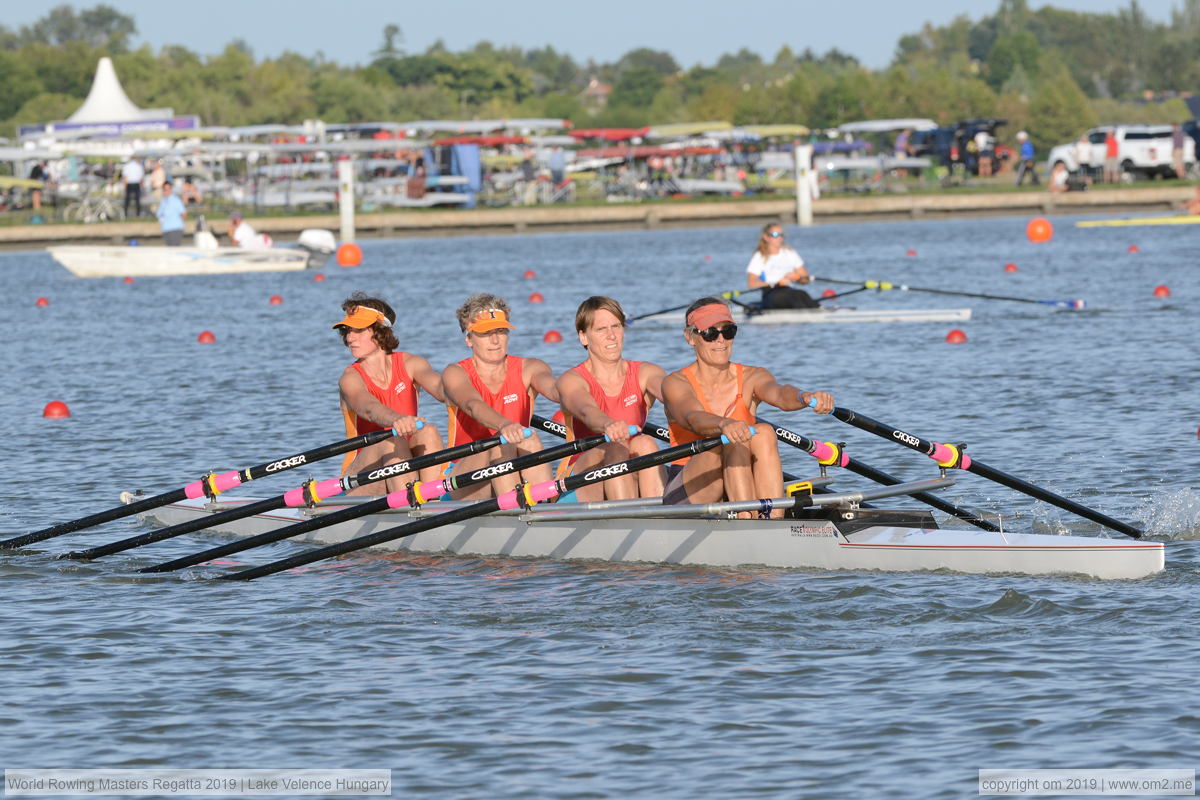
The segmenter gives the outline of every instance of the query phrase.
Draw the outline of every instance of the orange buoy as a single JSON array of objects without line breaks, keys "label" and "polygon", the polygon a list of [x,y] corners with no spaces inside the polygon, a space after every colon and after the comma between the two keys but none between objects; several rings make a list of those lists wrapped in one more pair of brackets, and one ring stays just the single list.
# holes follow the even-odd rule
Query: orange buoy
[{"label": "orange buoy", "polygon": [[534,279],[536,276],[536,272],[532,269],[527,269],[523,274],[523,278],[527,280]]},{"label": "orange buoy", "polygon": [[559,343],[563,341],[563,336],[559,331],[551,329],[544,334],[543,341],[546,343]]},{"label": "orange buoy", "polygon": [[1130,245],[1128,248],[1128,252],[1132,254],[1136,254],[1136,253],[1140,252],[1138,245]]},{"label": "orange buoy", "polygon": [[322,282],[326,281],[326,277],[323,273],[319,273],[314,274],[313,279],[314,282]]},{"label": "orange buoy", "polygon": [[60,401],[51,401],[43,408],[43,417],[56,419],[61,418],[67,418],[71,416],[67,404]]},{"label": "orange buoy", "polygon": [[1031,242],[1038,243],[1042,243],[1050,241],[1053,236],[1053,227],[1049,220],[1040,217],[1030,220],[1026,227],[1026,235]]},{"label": "orange buoy", "polygon": [[216,343],[216,336],[210,331],[205,330],[198,335],[197,342],[200,343]]},{"label": "orange buoy", "polygon": [[913,249],[908,249],[905,254],[909,257],[916,257],[917,255],[917,251]]},{"label": "orange buoy", "polygon": [[1014,263],[1007,263],[1004,267],[1004,271],[1007,273],[1014,273],[1018,272],[1018,266]]},{"label": "orange buoy", "polygon": [[967,342],[967,336],[961,329],[952,329],[947,335],[945,341],[952,344],[959,344]]},{"label": "orange buoy", "polygon": [[1171,292],[1168,286],[1164,285],[1158,285],[1153,291],[1153,296],[1157,298],[1166,298],[1171,296]]},{"label": "orange buoy", "polygon": [[134,282],[134,278],[130,276],[127,276],[123,278],[123,282],[126,284],[131,284]]},{"label": "orange buoy", "polygon": [[831,289],[825,289],[822,293],[822,298],[828,298],[833,297],[837,294],[835,290]]},{"label": "orange buoy", "polygon": [[704,257],[704,261],[708,262],[712,260],[712,256],[708,254],[707,253]]},{"label": "orange buoy", "polygon": [[538,292],[533,292],[529,297],[529,303],[540,303],[544,302],[544,298],[542,294]]},{"label": "orange buoy", "polygon": [[50,304],[48,298],[44,297],[39,297],[35,302],[35,307],[46,307]]},{"label": "orange buoy", "polygon": [[272,295],[269,299],[269,305],[283,305],[283,298],[279,295]]},{"label": "orange buoy", "polygon": [[340,266],[345,267],[358,267],[362,262],[362,249],[355,243],[348,242],[341,245],[337,251],[337,261]]}]

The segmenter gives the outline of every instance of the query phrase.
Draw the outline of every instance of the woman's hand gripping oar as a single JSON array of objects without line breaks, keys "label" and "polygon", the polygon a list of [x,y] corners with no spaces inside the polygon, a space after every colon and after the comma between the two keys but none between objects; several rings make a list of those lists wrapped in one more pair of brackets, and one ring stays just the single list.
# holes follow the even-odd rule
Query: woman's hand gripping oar
[{"label": "woman's hand gripping oar", "polygon": [[726,442],[725,437],[711,437],[609,465],[599,467],[584,474],[538,484],[523,484],[499,497],[485,500],[431,517],[415,520],[400,526],[324,547],[264,565],[221,576],[221,580],[250,580],[416,534],[449,524],[461,522],[499,510],[516,508],[555,498],[572,490],[609,479],[613,476],[656,466],[709,449]]},{"label": "woman's hand gripping oar", "polygon": [[1143,533],[1140,529],[989,466],[971,458],[964,453],[965,446],[939,443],[924,439],[844,408],[835,408],[831,413],[836,418],[843,422],[920,452],[931,458],[943,469],[962,469],[979,475],[1007,487],[1083,517],[1104,526],[1134,538],[1141,538]]},{"label": "woman's hand gripping oar", "polygon": [[393,428],[373,432],[238,471],[231,471],[220,474],[210,473],[180,489],[157,495],[35,532],[1,541],[0,548],[15,548],[45,540],[182,501],[207,496],[211,498],[224,491],[250,481],[375,444],[396,435]]}]

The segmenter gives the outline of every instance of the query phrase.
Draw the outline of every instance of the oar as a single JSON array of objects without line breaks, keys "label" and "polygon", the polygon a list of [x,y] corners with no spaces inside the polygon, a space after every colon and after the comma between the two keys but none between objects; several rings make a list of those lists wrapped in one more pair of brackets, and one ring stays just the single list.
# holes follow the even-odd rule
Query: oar
[{"label": "oar", "polygon": [[[165,572],[210,561],[216,558],[265,545],[372,513],[422,504],[447,492],[487,481],[498,475],[514,473],[526,468],[584,451],[605,441],[605,436],[596,436],[490,465],[474,472],[445,479],[412,485],[406,492],[396,491],[384,496],[244,539],[211,548],[202,552],[145,568],[140,572]],[[212,518],[207,518],[207,524],[212,525]]]},{"label": "oar", "polygon": [[[640,320],[688,308],[691,302],[627,318],[625,323],[630,324]],[[711,295],[724,299],[734,301],[739,297],[743,295],[761,291],[765,286],[752,289],[736,290],[730,290]]]},{"label": "oar", "polygon": [[211,473],[180,489],[157,495],[35,532],[0,541],[0,548],[20,547],[181,501],[205,496],[214,497],[219,493],[250,481],[371,445],[395,435],[393,428],[373,432],[242,470],[216,474]]},{"label": "oar", "polygon": [[394,464],[375,468],[350,476],[318,482],[311,479],[298,488],[277,496],[246,504],[224,511],[88,549],[61,554],[56,558],[85,559],[90,560],[208,528],[227,522],[282,508],[309,505],[331,498],[357,487],[450,461],[496,446],[502,442],[502,437],[497,436],[429,454]]},{"label": "oar", "polygon": [[876,280],[860,281],[851,281],[835,279],[824,277],[814,277],[815,280],[844,285],[860,285],[865,290],[873,289],[879,291],[898,290],[1006,301],[1050,305],[1060,309],[1075,310],[1083,310],[1087,305],[1083,299],[1061,300],[1050,300],[1034,299],[979,293],[916,287]]},{"label": "oar", "polygon": [[984,464],[969,457],[962,451],[965,447],[934,442],[918,437],[847,409],[835,408],[832,412],[833,416],[848,424],[923,453],[935,461],[940,467],[964,469],[1012,489],[1051,504],[1134,538],[1141,538],[1143,532],[1135,527]]},{"label": "oar", "polygon": [[724,437],[710,437],[595,469],[583,474],[533,485],[525,484],[499,497],[488,499],[434,516],[415,520],[402,525],[310,551],[263,565],[220,576],[222,580],[250,580],[337,556],[382,543],[413,535],[445,525],[464,521],[500,510],[520,507],[551,499],[581,487],[606,480],[614,475],[634,472],[707,450],[727,441]]},{"label": "oar", "polygon": [[[827,466],[835,464],[868,479],[884,485],[895,485],[905,482],[900,479],[849,456],[840,446],[830,442],[817,442],[759,417],[757,422],[773,426],[778,439],[811,455],[821,464]],[[967,510],[960,508],[928,492],[916,492],[910,496],[932,507],[959,518],[979,528],[997,533],[1001,529],[992,523]]]}]

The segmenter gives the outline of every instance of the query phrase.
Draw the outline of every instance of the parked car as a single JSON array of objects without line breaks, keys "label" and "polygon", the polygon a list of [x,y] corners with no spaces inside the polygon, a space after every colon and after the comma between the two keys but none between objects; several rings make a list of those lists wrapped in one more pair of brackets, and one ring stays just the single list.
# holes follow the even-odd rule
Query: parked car
[{"label": "parked car", "polygon": [[[1175,177],[1172,161],[1172,139],[1173,129],[1171,125],[1120,124],[1096,127],[1086,132],[1090,152],[1085,164],[1079,162],[1077,142],[1059,145],[1051,149],[1047,162],[1050,169],[1061,163],[1071,172],[1097,173],[1103,170],[1106,156],[1106,136],[1109,131],[1113,132],[1118,144],[1118,159],[1120,172],[1129,179],[1137,177]],[[1191,136],[1184,136],[1184,158],[1186,170],[1194,170],[1196,162],[1196,140]]]}]

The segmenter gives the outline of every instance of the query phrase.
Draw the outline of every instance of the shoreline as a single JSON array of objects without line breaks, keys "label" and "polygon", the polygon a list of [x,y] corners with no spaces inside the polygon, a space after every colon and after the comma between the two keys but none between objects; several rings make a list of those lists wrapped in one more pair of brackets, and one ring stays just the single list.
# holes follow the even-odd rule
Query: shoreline
[{"label": "shoreline", "polygon": [[[356,239],[640,229],[726,225],[764,224],[773,220],[793,226],[796,222],[795,198],[784,199],[688,202],[684,201],[586,206],[538,206],[498,209],[414,210],[355,214]],[[1192,185],[1174,185],[1051,194],[1047,191],[957,194],[889,194],[858,196],[824,196],[813,203],[814,224],[870,220],[935,219],[958,216],[1040,215],[1129,212],[1173,210],[1193,194]],[[59,244],[121,245],[133,238],[156,242],[160,237],[159,225],[152,219],[129,222],[0,226],[0,250],[38,249]],[[305,228],[322,228],[338,232],[341,218],[335,214],[250,218],[255,229],[281,241],[291,241]]]}]

